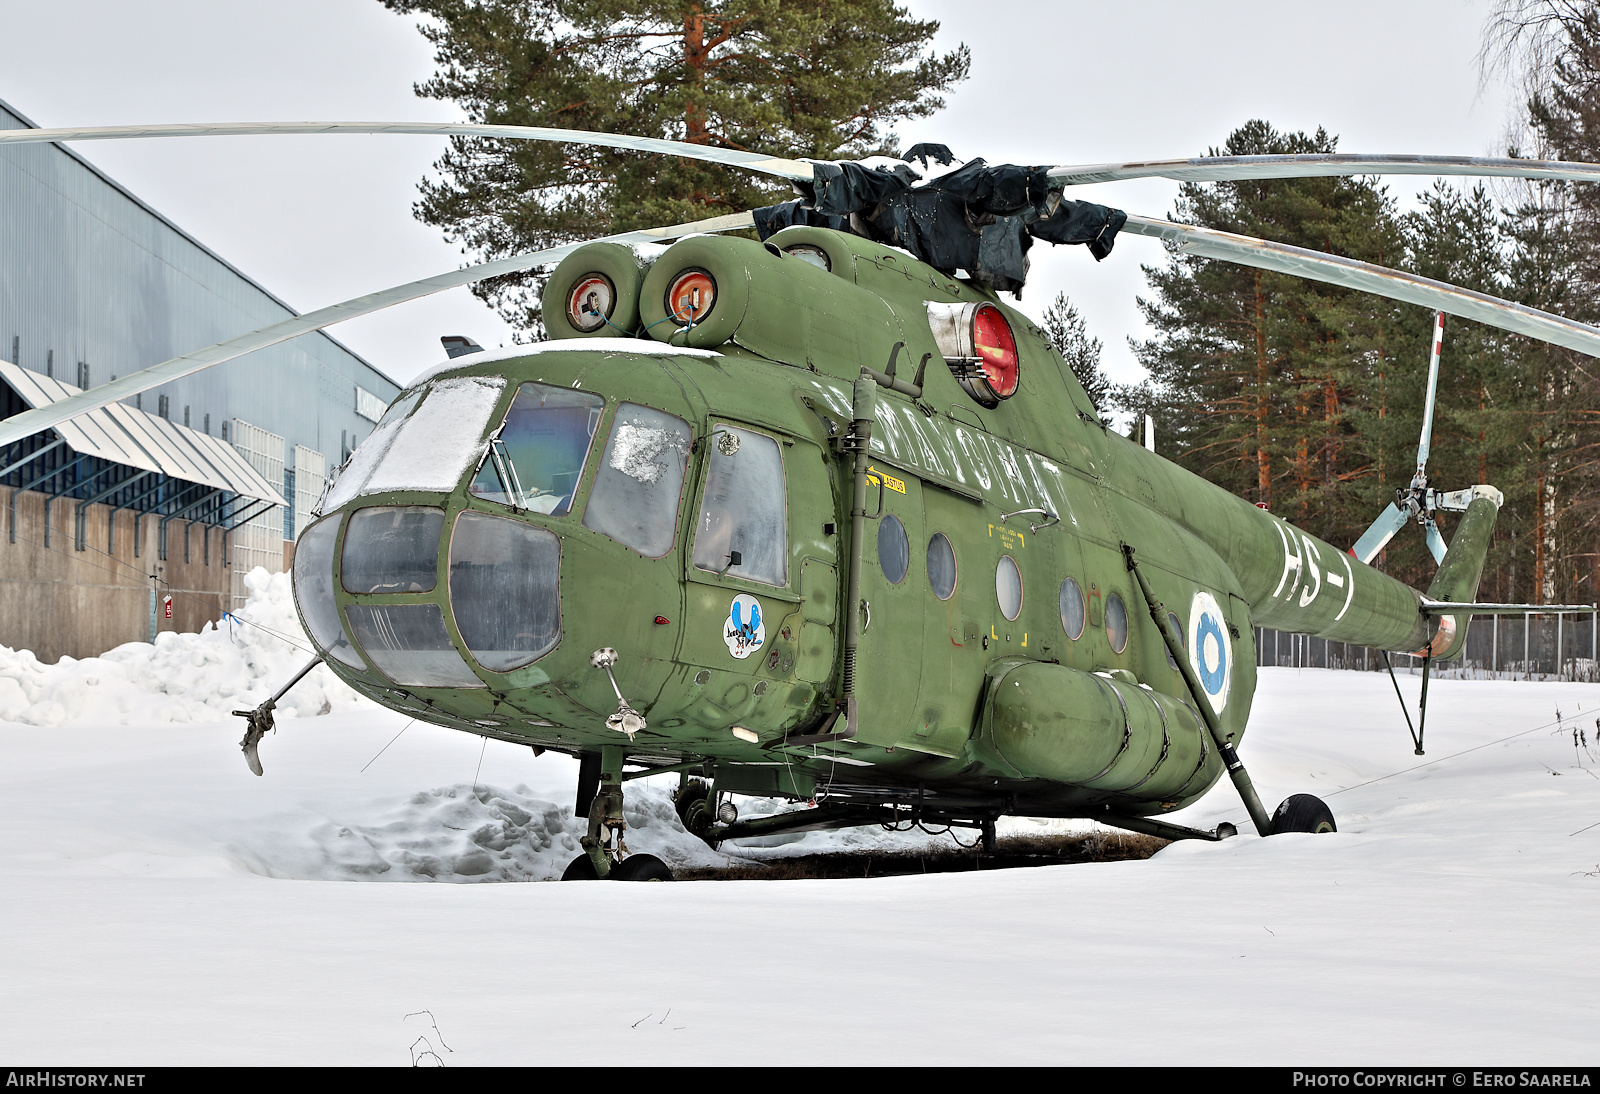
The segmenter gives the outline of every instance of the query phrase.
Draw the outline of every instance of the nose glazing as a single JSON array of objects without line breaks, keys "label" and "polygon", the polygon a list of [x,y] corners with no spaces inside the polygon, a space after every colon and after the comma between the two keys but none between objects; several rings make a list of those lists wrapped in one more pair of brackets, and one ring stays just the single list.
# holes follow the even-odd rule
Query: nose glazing
[{"label": "nose glazing", "polygon": [[555,534],[517,519],[464,510],[448,526],[443,508],[424,506],[374,506],[356,510],[349,516],[338,556],[338,581],[333,581],[337,516],[306,531],[296,558],[296,594],[313,639],[322,650],[353,668],[375,667],[390,683],[413,686],[481,688],[486,682],[472,666],[490,673],[512,672],[548,654],[560,642],[560,540]]}]

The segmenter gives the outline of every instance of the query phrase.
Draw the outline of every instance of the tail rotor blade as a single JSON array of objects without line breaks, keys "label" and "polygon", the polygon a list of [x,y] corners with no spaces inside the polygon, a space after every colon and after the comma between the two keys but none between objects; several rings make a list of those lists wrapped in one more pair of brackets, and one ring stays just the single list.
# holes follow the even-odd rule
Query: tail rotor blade
[{"label": "tail rotor blade", "polygon": [[1360,561],[1368,564],[1406,524],[1409,518],[1407,514],[1391,502],[1349,551],[1351,555]]},{"label": "tail rotor blade", "polygon": [[1417,453],[1417,476],[1420,481],[1426,482],[1425,469],[1431,446],[1431,435],[1436,402],[1436,395],[1444,322],[1444,311],[1437,311],[1431,350],[1425,405],[1424,420]]},{"label": "tail rotor blade", "polygon": [[1434,519],[1430,515],[1426,521],[1426,537],[1428,547],[1436,562],[1442,564],[1447,549],[1441,534]]}]

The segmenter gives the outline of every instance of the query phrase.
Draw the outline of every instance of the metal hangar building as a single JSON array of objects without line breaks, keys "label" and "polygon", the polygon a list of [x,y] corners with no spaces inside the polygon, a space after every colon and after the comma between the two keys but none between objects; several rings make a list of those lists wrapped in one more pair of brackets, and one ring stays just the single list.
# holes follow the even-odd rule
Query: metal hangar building
[{"label": "metal hangar building", "polygon": [[[321,496],[326,477],[370,431],[400,386],[324,332],[316,332],[155,388],[0,449],[0,645],[33,650],[42,661],[91,656],[127,641],[153,641],[160,630],[191,631],[244,605],[244,577],[255,567],[286,570],[295,537]],[[295,314],[291,308],[68,148],[54,143],[0,147],[0,417],[6,417]],[[0,129],[36,126],[0,100]]]}]

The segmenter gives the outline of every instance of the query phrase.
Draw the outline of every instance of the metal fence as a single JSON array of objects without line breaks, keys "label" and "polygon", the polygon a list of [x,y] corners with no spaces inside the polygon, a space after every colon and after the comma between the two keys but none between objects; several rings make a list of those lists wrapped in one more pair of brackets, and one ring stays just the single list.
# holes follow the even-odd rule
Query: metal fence
[{"label": "metal fence", "polygon": [[[1600,681],[1596,639],[1600,636],[1600,612],[1472,617],[1464,656],[1458,661],[1435,663],[1431,671],[1435,677],[1481,679]],[[1258,665],[1384,672],[1384,659],[1378,649],[1258,627],[1255,636]],[[1391,652],[1389,657],[1396,671],[1421,671],[1422,657]]]}]

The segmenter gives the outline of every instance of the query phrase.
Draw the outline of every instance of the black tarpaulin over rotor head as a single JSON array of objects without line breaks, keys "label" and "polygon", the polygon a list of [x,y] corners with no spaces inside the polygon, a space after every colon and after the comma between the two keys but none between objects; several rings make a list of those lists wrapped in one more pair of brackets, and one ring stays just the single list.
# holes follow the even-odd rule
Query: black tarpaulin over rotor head
[{"label": "black tarpaulin over rotor head", "polygon": [[[1097,261],[1108,255],[1126,219],[1125,212],[1096,204],[1063,199],[1061,189],[1049,187],[1047,167],[991,166],[976,158],[955,171],[921,185],[917,173],[908,166],[877,168],[854,162],[817,163],[811,185],[796,184],[802,198],[755,211],[755,223],[763,240],[781,228],[801,224],[848,231],[907,250],[946,274],[962,268],[994,289],[1020,292],[1029,270],[1027,254],[1034,238],[1060,244],[1086,244]],[[945,146],[919,145],[906,157],[948,163],[951,155]]]}]

